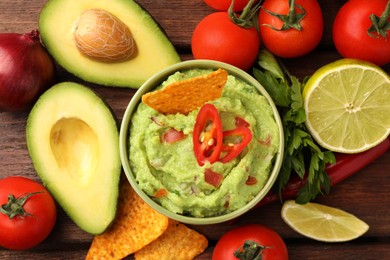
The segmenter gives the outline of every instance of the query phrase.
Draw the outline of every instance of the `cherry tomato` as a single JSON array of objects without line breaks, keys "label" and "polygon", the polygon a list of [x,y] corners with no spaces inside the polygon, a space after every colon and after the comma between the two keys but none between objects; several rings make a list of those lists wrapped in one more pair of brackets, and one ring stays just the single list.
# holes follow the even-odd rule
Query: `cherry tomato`
[{"label": "cherry tomato", "polygon": [[245,126],[241,126],[232,130],[224,131],[223,133],[224,143],[221,152],[225,154],[219,160],[220,162],[225,163],[226,163],[232,160],[238,156],[244,149],[249,143],[252,139],[252,134],[249,128]]},{"label": "cherry tomato", "polygon": [[212,163],[218,160],[221,152],[223,138],[222,125],[219,115],[218,111],[214,105],[210,104],[206,104],[202,106],[197,116],[193,132],[193,137],[194,151],[197,161],[200,166],[204,165],[206,161]]},{"label": "cherry tomato", "polygon": [[[286,245],[280,236],[274,230],[259,224],[248,224],[231,230],[223,235],[217,243],[213,251],[212,260],[254,259],[271,260],[284,260],[288,259],[288,253]],[[253,257],[239,258],[235,256],[235,254],[253,253]],[[260,254],[260,257],[256,258],[254,257]],[[249,244],[245,242],[249,242]]]},{"label": "cherry tomato", "polygon": [[322,37],[324,24],[323,23],[323,18],[320,6],[316,0],[295,0],[295,11],[298,17],[302,16],[300,21],[295,21],[302,29],[289,28],[281,30],[285,23],[277,17],[268,13],[265,10],[282,15],[289,15],[291,1],[285,0],[265,0],[259,13],[259,21],[260,33],[263,45],[271,52],[277,56],[285,58],[293,58],[302,56],[312,51],[319,43]]},{"label": "cherry tomato", "polygon": [[257,58],[258,53],[260,46],[260,40],[257,32],[255,28],[247,28],[241,27],[231,21],[227,12],[215,12],[208,15],[200,21],[193,32],[191,45],[192,49],[192,53],[195,59],[206,59],[215,60],[231,64],[243,70],[249,70]]},{"label": "cherry tomato", "polygon": [[[232,0],[204,0],[205,3],[210,7],[218,11],[228,11],[229,8],[232,2]],[[248,4],[249,0],[234,0],[234,5],[233,10],[236,11],[242,11],[247,4]]]},{"label": "cherry tomato", "polygon": [[48,191],[40,184],[34,181],[24,177],[8,177],[0,180],[0,233],[0,246],[14,250],[23,250],[31,248],[42,242],[48,235],[54,226],[56,219],[56,208],[54,200]]},{"label": "cherry tomato", "polygon": [[[368,30],[373,25],[369,15],[373,14],[380,17],[386,8],[386,4],[390,4],[387,0],[373,0],[369,1],[357,0],[350,0],[343,5],[338,12],[335,18],[333,26],[333,40],[336,48],[343,57],[354,58],[368,61],[381,66],[390,62],[390,30],[387,28],[387,37],[384,37],[373,32],[371,36],[369,35]],[[389,29],[390,18],[388,15],[387,24]]]}]

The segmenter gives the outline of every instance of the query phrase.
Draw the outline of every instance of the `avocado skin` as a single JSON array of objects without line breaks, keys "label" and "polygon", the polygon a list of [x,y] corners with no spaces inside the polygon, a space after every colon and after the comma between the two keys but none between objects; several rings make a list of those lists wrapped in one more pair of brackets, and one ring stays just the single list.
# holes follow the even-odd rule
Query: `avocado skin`
[{"label": "avocado skin", "polygon": [[[150,14],[149,12],[135,1],[127,0],[86,0],[80,1],[58,0],[50,0],[42,7],[39,17],[38,25],[42,41],[48,51],[60,66],[70,73],[84,81],[104,86],[115,87],[124,87],[137,89],[148,79],[156,73],[173,64],[180,62],[181,59],[174,46],[161,26]],[[86,57],[79,52],[74,42],[72,31],[76,20],[83,11],[94,8],[102,9],[115,15],[128,26],[133,36],[136,43],[138,52],[135,58],[126,61],[115,63],[107,63],[95,61]]]},{"label": "avocado skin", "polygon": [[34,167],[42,182],[62,208],[75,224],[88,233],[95,235],[103,233],[113,222],[116,214],[119,191],[119,182],[121,171],[121,165],[119,153],[119,133],[116,119],[109,106],[93,90],[80,84],[71,82],[63,82],[55,85],[41,95],[28,116],[26,130],[26,140],[28,151]]}]

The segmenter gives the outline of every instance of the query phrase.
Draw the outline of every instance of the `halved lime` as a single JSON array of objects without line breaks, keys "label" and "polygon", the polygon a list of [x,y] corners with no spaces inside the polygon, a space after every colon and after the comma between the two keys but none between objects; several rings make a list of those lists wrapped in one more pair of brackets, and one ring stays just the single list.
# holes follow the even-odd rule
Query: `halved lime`
[{"label": "halved lime", "polygon": [[323,147],[332,151],[346,153],[356,153],[364,151],[375,146],[387,138],[390,132],[390,78],[388,74],[379,67],[370,63],[352,59],[342,59],[324,66],[316,71],[308,81],[305,86],[303,91],[304,105],[306,113],[306,123],[309,130],[316,141]]},{"label": "halved lime", "polygon": [[342,210],[335,208],[311,202],[304,204],[298,204],[292,200],[288,200],[283,205],[281,213],[282,218],[286,223],[288,225],[297,232],[304,236],[320,241],[329,242],[343,242],[352,240],[362,235],[368,231],[369,227],[367,224],[355,216]]}]

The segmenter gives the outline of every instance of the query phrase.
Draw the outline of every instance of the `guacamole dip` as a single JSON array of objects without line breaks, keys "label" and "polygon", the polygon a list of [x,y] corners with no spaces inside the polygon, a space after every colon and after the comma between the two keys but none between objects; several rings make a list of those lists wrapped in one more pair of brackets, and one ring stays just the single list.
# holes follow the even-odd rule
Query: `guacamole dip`
[{"label": "guacamole dip", "polygon": [[[195,217],[208,217],[222,215],[238,209],[242,207],[255,197],[264,186],[272,170],[275,157],[279,147],[279,128],[274,118],[273,111],[266,98],[261,95],[255,88],[239,78],[230,75],[219,99],[208,102],[217,107],[224,131],[234,129],[237,124],[237,119],[246,123],[252,134],[252,138],[250,142],[240,154],[231,161],[224,163],[218,161],[211,163],[207,162],[200,167],[195,156],[192,135],[199,109],[192,111],[188,115],[178,114],[163,115],[141,102],[131,120],[129,144],[129,158],[132,172],[141,189],[161,205],[172,212]],[[211,70],[199,69],[177,72],[169,77],[159,88],[174,82],[211,72]],[[167,142],[163,137],[166,132],[173,129],[182,135],[175,140]],[[210,177],[205,177],[210,172],[218,174],[221,178],[216,182],[210,181]]]}]

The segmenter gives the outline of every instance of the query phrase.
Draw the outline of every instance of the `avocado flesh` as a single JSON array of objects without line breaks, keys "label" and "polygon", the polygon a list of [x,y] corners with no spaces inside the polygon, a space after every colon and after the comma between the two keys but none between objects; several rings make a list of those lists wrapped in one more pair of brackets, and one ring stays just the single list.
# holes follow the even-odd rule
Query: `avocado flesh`
[{"label": "avocado flesh", "polygon": [[[76,76],[86,81],[102,85],[122,87],[139,88],[146,80],[159,71],[171,65],[180,61],[180,57],[172,44],[156,22],[142,7],[135,2],[130,0],[88,0],[78,1],[56,0],[49,0],[42,9],[39,18],[39,29],[42,40],[49,52],[58,63],[62,67]],[[89,9],[102,9],[114,15],[127,25],[135,41],[137,50],[137,55],[133,58],[126,61],[115,63],[106,63],[93,60],[80,53],[75,44],[73,35],[74,25],[80,14]]]},{"label": "avocado flesh", "polygon": [[44,184],[71,219],[83,230],[92,234],[100,234],[105,231],[115,218],[117,205],[119,178],[121,171],[121,165],[119,153],[119,135],[116,122],[111,111],[106,105],[92,90],[77,83],[63,82],[52,87],[42,95],[32,109],[27,120],[26,136],[28,151],[36,171]]}]

